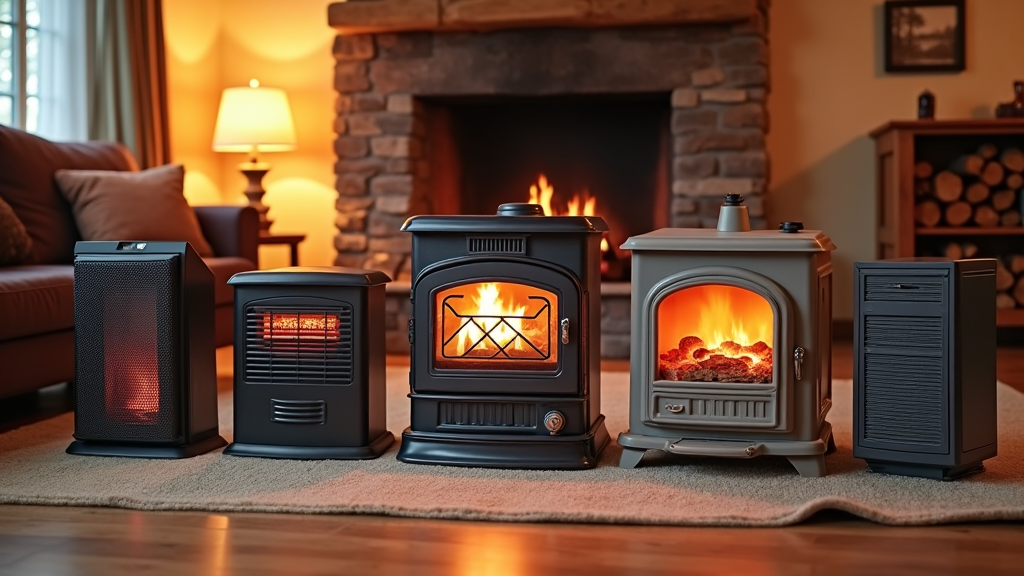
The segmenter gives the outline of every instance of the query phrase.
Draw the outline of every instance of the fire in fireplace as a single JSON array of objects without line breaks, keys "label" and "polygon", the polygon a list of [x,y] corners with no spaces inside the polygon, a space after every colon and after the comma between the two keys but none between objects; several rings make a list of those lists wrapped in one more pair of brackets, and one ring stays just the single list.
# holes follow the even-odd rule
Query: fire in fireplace
[{"label": "fire in fireplace", "polygon": [[778,231],[751,230],[740,196],[730,195],[722,209],[718,230],[669,228],[630,238],[622,247],[632,251],[632,321],[630,429],[617,438],[623,449],[620,467],[637,467],[646,450],[655,449],[677,454],[748,458],[760,455],[785,455],[802,476],[825,475],[824,453],[834,446],[830,425],[825,419],[831,405],[831,253],[836,247],[821,231],[803,230],[799,223],[784,223]]},{"label": "fire in fireplace", "polygon": [[594,320],[600,316],[599,240],[607,228],[601,218],[578,216],[544,217],[541,206],[532,204],[504,204],[496,216],[417,216],[409,219],[403,228],[413,234],[412,317],[408,323],[411,348],[411,426],[404,431],[399,460],[415,463],[511,468],[572,469],[593,467],[609,438],[600,409],[600,325]]}]

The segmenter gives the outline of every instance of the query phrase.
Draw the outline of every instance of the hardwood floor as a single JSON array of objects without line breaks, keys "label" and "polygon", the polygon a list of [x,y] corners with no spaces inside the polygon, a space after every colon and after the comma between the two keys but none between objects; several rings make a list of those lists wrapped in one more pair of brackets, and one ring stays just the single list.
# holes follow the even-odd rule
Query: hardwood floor
[{"label": "hardwood floor", "polygon": [[[874,524],[839,512],[825,512],[799,525],[783,528],[751,529],[463,522],[367,516],[333,516],[183,512],[147,512],[115,509],[20,506],[0,506],[0,574],[230,574],[344,574],[489,575],[724,574],[776,575],[825,574],[832,576],[851,574],[970,574],[1019,575],[1024,573],[1024,523],[963,524],[928,527],[891,527]],[[1024,348],[1000,348],[997,358],[999,379],[1024,392]],[[834,347],[834,377],[852,377],[852,346],[840,343]],[[606,369],[625,369],[624,362],[606,362]]]}]

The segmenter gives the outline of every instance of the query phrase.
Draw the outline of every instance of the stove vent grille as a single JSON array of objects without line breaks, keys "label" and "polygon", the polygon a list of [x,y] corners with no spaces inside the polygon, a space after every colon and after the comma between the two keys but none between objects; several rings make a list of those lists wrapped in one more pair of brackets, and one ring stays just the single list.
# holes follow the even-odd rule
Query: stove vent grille
[{"label": "stove vent grille", "polygon": [[942,302],[945,289],[943,278],[934,276],[929,277],[925,276],[918,277],[908,276],[897,277],[876,275],[867,277],[865,281],[865,299],[869,301],[910,302]]},{"label": "stove vent grille", "polygon": [[943,382],[942,339],[943,330],[942,319],[937,317],[909,317],[869,316],[865,319],[864,394],[864,437],[868,440],[898,444],[937,446],[942,443],[944,418],[942,398]]},{"label": "stove vent grille", "polygon": [[[348,385],[352,383],[354,359],[353,350],[353,311],[350,305],[342,305],[331,309],[304,307],[248,307],[246,313],[245,361],[244,374],[246,383],[271,384],[301,384]],[[323,319],[322,324],[309,320]],[[275,322],[279,325],[289,328],[275,328]]]},{"label": "stove vent grille", "polygon": [[440,402],[439,407],[440,414],[439,422],[442,427],[463,427],[512,428],[535,428],[537,424],[537,413],[536,406],[532,403],[520,402]]},{"label": "stove vent grille", "polygon": [[525,238],[521,237],[476,237],[470,236],[468,239],[468,253],[473,254],[483,253],[492,254],[519,254],[521,255],[526,253],[526,245]]}]

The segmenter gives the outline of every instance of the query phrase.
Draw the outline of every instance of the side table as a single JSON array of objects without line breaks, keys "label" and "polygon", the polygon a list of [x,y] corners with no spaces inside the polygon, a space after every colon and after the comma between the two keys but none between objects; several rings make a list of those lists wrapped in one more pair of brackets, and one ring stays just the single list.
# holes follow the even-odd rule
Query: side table
[{"label": "side table", "polygon": [[305,234],[273,234],[265,231],[261,231],[258,243],[259,245],[272,244],[286,244],[290,246],[290,256],[291,266],[298,266],[298,244],[305,240]]}]

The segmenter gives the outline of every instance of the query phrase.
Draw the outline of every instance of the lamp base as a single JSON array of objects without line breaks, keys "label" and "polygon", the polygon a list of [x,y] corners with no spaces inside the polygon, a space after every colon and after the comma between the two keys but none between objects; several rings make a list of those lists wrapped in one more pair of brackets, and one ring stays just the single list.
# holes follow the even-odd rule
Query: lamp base
[{"label": "lamp base", "polygon": [[262,179],[269,170],[271,165],[264,163],[259,163],[247,162],[239,165],[239,169],[246,177],[248,182],[244,194],[248,198],[250,206],[256,209],[259,214],[261,232],[268,232],[272,222],[267,216],[269,207],[262,203],[262,197],[266,192],[262,185]]}]

